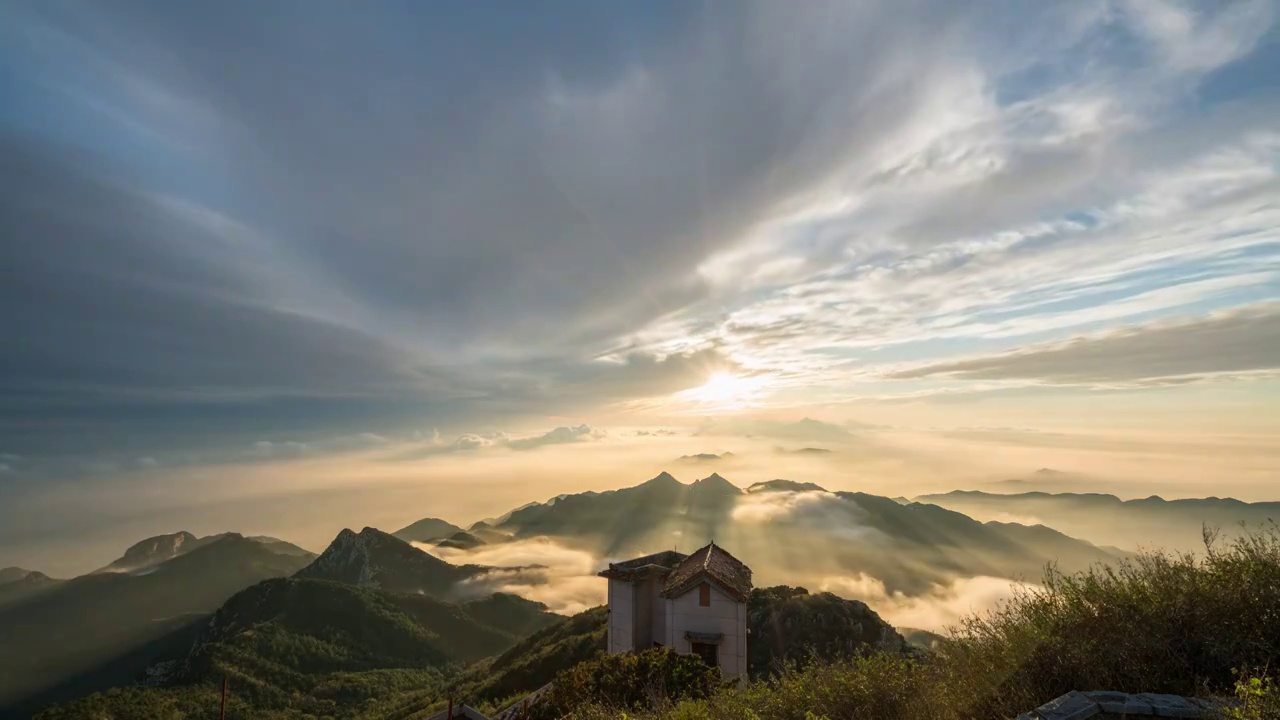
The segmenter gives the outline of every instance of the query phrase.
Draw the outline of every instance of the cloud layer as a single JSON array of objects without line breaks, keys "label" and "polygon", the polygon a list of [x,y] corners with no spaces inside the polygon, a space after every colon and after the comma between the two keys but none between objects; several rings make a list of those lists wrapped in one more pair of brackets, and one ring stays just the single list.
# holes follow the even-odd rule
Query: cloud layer
[{"label": "cloud layer", "polygon": [[427,454],[500,445],[517,451],[591,438],[613,418],[693,425],[708,409],[685,394],[719,372],[750,386],[751,410],[801,416],[810,408],[906,398],[962,398],[1023,386],[1123,386],[1157,393],[1196,378],[1267,379],[1276,369],[1275,301],[1280,273],[1280,111],[1272,79],[1280,54],[1275,3],[1256,0],[1198,6],[1172,0],[816,2],[797,9],[767,2],[489,9],[390,4],[352,15],[333,5],[286,0],[268,15],[252,3],[29,3],[0,9],[0,217],[0,326],[0,434],[22,455],[116,452],[123,458],[158,458],[166,447],[262,445],[263,457],[298,451],[311,437],[390,436],[406,427],[541,428],[574,421],[544,437],[465,434]]},{"label": "cloud layer", "polygon": [[1190,320],[1156,322],[1124,329],[1076,337],[1066,341],[1028,346],[1008,353],[921,365],[888,373],[891,379],[911,379],[936,376],[980,380],[1023,380],[1066,385],[1142,385],[1191,382],[1212,377],[1280,372],[1280,304],[1267,303]]}]

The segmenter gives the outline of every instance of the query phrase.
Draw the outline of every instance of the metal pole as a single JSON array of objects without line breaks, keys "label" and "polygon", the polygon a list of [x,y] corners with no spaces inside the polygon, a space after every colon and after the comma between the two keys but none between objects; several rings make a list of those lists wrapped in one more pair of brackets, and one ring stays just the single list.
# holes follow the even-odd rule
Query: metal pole
[{"label": "metal pole", "polygon": [[451,696],[449,699],[448,712],[447,716],[448,720],[453,720],[454,717],[453,712],[453,699]]},{"label": "metal pole", "polygon": [[221,696],[220,720],[225,720],[226,714],[227,686],[227,679],[225,675],[222,681]]}]

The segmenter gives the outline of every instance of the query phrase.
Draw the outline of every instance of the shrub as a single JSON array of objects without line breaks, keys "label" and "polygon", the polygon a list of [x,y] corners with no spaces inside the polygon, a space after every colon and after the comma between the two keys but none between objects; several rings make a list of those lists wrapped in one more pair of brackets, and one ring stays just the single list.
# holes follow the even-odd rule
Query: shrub
[{"label": "shrub", "polygon": [[723,683],[719,669],[707,666],[696,656],[678,654],[667,648],[657,648],[637,653],[608,655],[576,666],[558,675],[550,689],[530,707],[530,717],[534,720],[561,718],[579,709],[595,704],[615,714],[627,711],[655,710],[686,699],[704,699],[710,697]]}]

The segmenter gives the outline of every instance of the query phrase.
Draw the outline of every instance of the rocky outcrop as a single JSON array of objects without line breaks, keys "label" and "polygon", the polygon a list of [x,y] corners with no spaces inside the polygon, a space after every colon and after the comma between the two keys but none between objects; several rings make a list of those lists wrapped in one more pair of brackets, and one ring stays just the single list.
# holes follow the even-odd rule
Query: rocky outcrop
[{"label": "rocky outcrop", "polygon": [[1108,691],[1072,691],[1031,711],[1018,716],[1017,720],[1087,720],[1091,718],[1102,720],[1139,716],[1149,716],[1169,718],[1219,718],[1229,703],[1213,699],[1191,698],[1173,695],[1148,693],[1132,694]]}]

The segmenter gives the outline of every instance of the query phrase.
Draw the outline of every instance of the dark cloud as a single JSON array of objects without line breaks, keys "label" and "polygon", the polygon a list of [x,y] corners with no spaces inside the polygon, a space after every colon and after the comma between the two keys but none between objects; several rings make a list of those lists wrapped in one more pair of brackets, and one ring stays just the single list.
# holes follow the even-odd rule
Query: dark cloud
[{"label": "dark cloud", "polygon": [[1209,376],[1280,370],[1280,305],[1268,303],[1190,320],[1162,321],[1115,331],[1073,338],[1067,341],[1026,347],[1010,353],[916,366],[887,374],[889,379],[914,379],[938,376],[974,380],[1027,380],[1060,385],[1128,385],[1177,384],[1202,380]]},{"label": "dark cloud", "polygon": [[[20,7],[6,17],[31,33],[8,35],[9,124],[0,136],[0,233],[0,318],[9,330],[0,360],[0,415],[74,425],[91,416],[183,417],[202,426],[240,408],[265,430],[401,416],[416,405],[436,417],[536,413],[688,388],[727,362],[715,349],[674,355],[615,354],[624,337],[649,321],[707,297],[697,265],[777,204],[837,166],[846,129],[835,132],[833,109],[882,66],[887,41],[822,43],[813,64],[799,67],[784,49],[815,21],[731,5],[604,13],[589,6],[439,14],[425,6],[392,4],[353,16],[327,4],[284,2],[269,14],[250,2],[206,8],[147,2],[106,9],[96,3]],[[867,132],[892,126],[878,116],[861,122]],[[40,121],[47,115],[84,120],[55,126]],[[782,30],[773,49],[763,27]],[[805,82],[779,82],[797,71]]]}]

